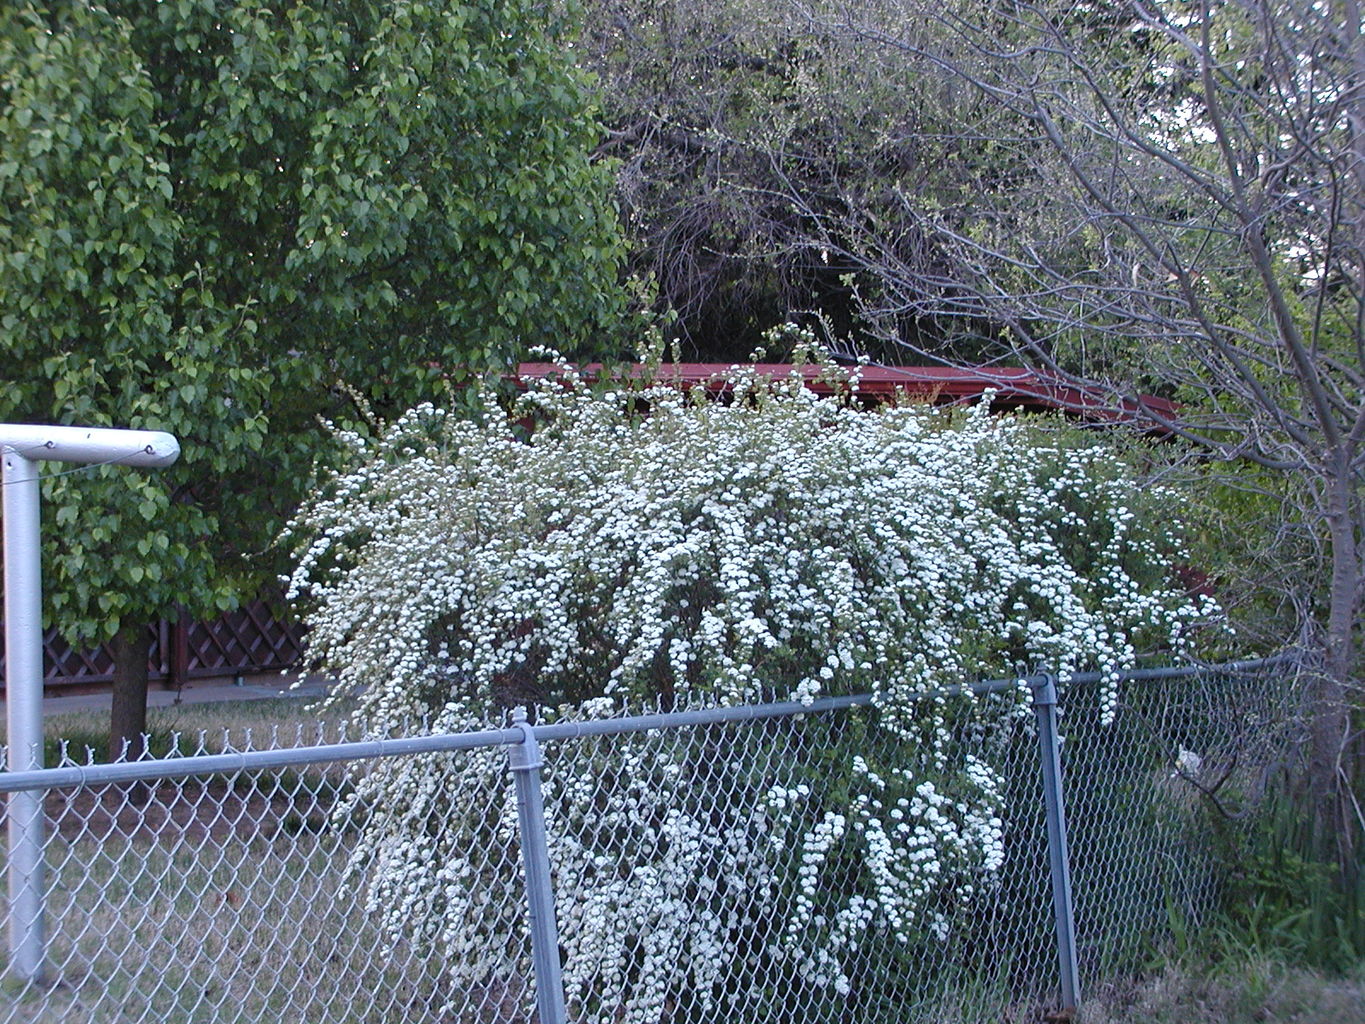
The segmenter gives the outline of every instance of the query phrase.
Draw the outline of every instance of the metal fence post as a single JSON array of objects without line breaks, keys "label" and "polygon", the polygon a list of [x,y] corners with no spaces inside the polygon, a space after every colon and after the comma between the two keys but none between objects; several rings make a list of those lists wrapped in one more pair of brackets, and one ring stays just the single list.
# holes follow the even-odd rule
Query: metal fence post
[{"label": "metal fence post", "polygon": [[514,777],[518,807],[520,844],[522,849],[529,914],[539,1024],[564,1024],[566,1017],[558,937],[546,834],[540,769],[543,763],[533,728],[527,721],[525,711],[519,710],[514,713],[514,726],[522,731],[522,743],[509,747],[509,764]]},{"label": "metal fence post", "polygon": [[1074,1011],[1079,1005],[1078,967],[1065,809],[1062,790],[1061,765],[1056,713],[1057,695],[1055,677],[1046,672],[1028,678],[1038,729],[1041,774],[1044,792],[1045,810],[1062,1002],[1064,1009]]},{"label": "metal fence post", "polygon": [[[10,771],[19,772],[43,768],[42,661],[39,462],[103,463],[153,468],[171,465],[179,455],[179,443],[167,432],[0,423],[0,454],[3,458],[4,580],[7,721]],[[44,902],[45,898],[43,790],[12,792],[8,798],[8,863],[10,968],[23,979],[39,984],[43,980],[45,948]]]},{"label": "metal fence post", "polygon": [[[41,600],[39,549],[39,489],[37,464],[8,448],[3,454],[6,680],[8,716],[8,765],[11,772],[43,768]],[[43,981],[45,938],[44,903],[44,792],[11,793],[7,799],[9,922],[9,944],[12,970],[22,979],[38,983]]]}]

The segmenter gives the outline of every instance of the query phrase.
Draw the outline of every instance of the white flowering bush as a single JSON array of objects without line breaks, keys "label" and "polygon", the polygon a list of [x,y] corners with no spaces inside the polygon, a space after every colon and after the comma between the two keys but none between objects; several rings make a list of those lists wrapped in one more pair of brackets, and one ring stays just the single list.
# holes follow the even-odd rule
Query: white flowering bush
[{"label": "white flowering bush", "polygon": [[[748,743],[745,731],[706,730],[663,736],[636,733],[604,740],[580,740],[560,751],[547,778],[548,829],[556,889],[564,894],[559,911],[567,994],[575,1020],[653,1022],[665,1019],[714,1019],[761,998],[765,977],[752,971],[749,958],[773,926],[780,882],[768,848],[771,826],[746,781],[770,751]],[[572,714],[602,715],[591,703]]]},{"label": "white flowering bush", "polygon": [[[773,787],[766,800],[779,826],[805,819],[797,847],[796,892],[778,948],[803,980],[848,996],[853,989],[853,968],[876,957],[876,946],[890,942],[905,948],[926,935],[946,940],[955,911],[978,895],[978,888],[990,889],[1004,860],[1002,784],[994,769],[971,754],[963,755],[960,775],[948,785],[905,766],[874,770],[862,755],[853,754],[847,804],[831,809],[816,788],[803,782],[794,787]],[[862,883],[852,888],[837,881],[852,874]],[[801,814],[802,806],[814,802],[818,814]],[[780,849],[784,843],[780,826],[772,840]]]},{"label": "white flowering bush", "polygon": [[[581,716],[593,701],[723,704],[872,692],[879,729],[924,755],[899,766],[850,755],[805,776],[736,768],[733,787],[697,786],[699,765],[715,763],[683,744],[665,758],[619,744],[612,762],[567,758],[549,771],[550,836],[571,994],[583,1019],[647,1024],[753,986],[753,958],[765,957],[805,985],[845,995],[872,939],[907,945],[945,934],[951,908],[987,889],[1004,856],[1003,795],[997,772],[959,741],[971,707],[931,695],[939,686],[1043,663],[1060,675],[1099,668],[1109,681],[1101,697],[1112,712],[1117,678],[1143,648],[1181,649],[1203,610],[1169,580],[1179,550],[1167,493],[1139,487],[1105,445],[975,410],[950,416],[911,403],[863,412],[844,394],[819,399],[794,378],[769,382],[736,368],[723,403],[660,384],[590,388],[565,366],[562,378],[533,386],[509,416],[495,408],[474,422],[422,405],[371,438],[345,433],[355,459],[306,506],[290,529],[299,555],[289,594],[309,601],[312,651],[354,698],[360,723],[379,733],[422,718],[438,729],[465,729],[499,707],[535,702]],[[397,933],[418,933],[444,950],[455,983],[478,985],[525,954],[513,878],[515,833],[495,757],[392,763],[362,782],[356,799],[367,811],[356,863],[366,869],[372,906]]]}]

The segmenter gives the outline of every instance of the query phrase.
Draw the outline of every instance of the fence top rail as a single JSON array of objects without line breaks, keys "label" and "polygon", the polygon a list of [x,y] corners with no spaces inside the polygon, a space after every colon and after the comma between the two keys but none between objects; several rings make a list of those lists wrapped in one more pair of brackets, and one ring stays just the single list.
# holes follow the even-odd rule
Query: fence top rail
[{"label": "fence top rail", "polygon": [[158,468],[168,466],[175,462],[181,452],[178,440],[169,432],[76,426],[17,424],[0,424],[0,449],[12,452],[30,461],[51,461],[85,463],[107,463],[148,468]]},{"label": "fence top rail", "polygon": [[[202,775],[305,767],[341,761],[386,758],[520,744],[526,739],[523,729],[510,728],[258,750],[249,750],[101,764],[77,765],[0,773],[0,793],[111,784]],[[536,725],[529,729],[537,742],[682,728],[824,713],[878,704],[874,694],[820,698],[810,702],[790,702],[729,706]],[[1122,674],[1124,680],[1139,681],[1178,678],[1206,673],[1241,674],[1298,662],[1291,654],[1269,658],[1208,665],[1131,670]],[[959,696],[969,692],[981,696],[1009,691],[1044,678],[1033,675],[981,681],[924,692],[925,699]],[[1100,682],[1101,673],[1073,673],[1068,682],[1083,685]]]},{"label": "fence top rail", "polygon": [[[243,751],[8,772],[0,772],[0,793],[145,781],[153,779],[236,772],[297,768],[341,761],[383,758],[521,744],[526,734],[519,727],[457,733],[348,742],[300,747]],[[828,712],[875,703],[871,694],[818,699],[808,704],[795,702],[710,708],[532,726],[530,730],[537,742],[592,736],[602,736]],[[961,686],[950,690],[961,693]]]},{"label": "fence top rail", "polygon": [[[1290,650],[1266,658],[1248,659],[1226,662],[1212,662],[1126,670],[1119,675],[1120,682],[1134,682],[1157,681],[1191,677],[1208,674],[1221,675],[1249,675],[1269,669],[1302,665],[1305,659],[1302,651]],[[1099,683],[1105,676],[1099,672],[1077,672],[1068,676],[1068,685],[1089,685]]]},{"label": "fence top rail", "polygon": [[337,743],[316,746],[240,751],[124,762],[70,766],[0,773],[0,794],[40,789],[116,784],[157,779],[303,767],[334,762],[453,751],[521,742],[521,730],[509,728],[460,733]]}]

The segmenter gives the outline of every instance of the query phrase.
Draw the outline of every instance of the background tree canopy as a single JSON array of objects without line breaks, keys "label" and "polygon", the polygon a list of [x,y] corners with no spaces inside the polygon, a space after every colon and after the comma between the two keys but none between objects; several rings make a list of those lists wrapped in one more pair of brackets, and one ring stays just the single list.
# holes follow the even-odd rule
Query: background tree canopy
[{"label": "background tree canopy", "polygon": [[814,228],[809,216],[795,209],[776,184],[789,177],[818,206],[833,181],[832,163],[860,159],[873,148],[885,114],[893,119],[913,101],[860,74],[854,53],[827,34],[816,33],[792,5],[690,0],[606,0],[588,5],[580,54],[601,80],[607,137],[598,151],[619,160],[618,193],[634,271],[655,281],[659,308],[677,315],[672,328],[689,358],[744,359],[763,339],[763,331],[799,310],[817,307],[836,316],[850,308],[849,290],[840,280],[841,267],[823,261],[804,241]]},{"label": "background tree canopy", "polygon": [[616,279],[620,245],[609,198],[609,169],[587,159],[596,138],[592,101],[561,45],[564,26],[528,0],[259,3],[186,0],[162,3],[60,1],[6,5],[0,21],[0,335],[6,358],[0,419],[165,429],[180,437],[184,454],[175,468],[151,475],[100,469],[49,478],[44,485],[48,544],[45,569],[51,619],[76,641],[120,637],[146,665],[145,624],[160,616],[209,614],[251,594],[270,567],[261,554],[301,492],[320,441],[313,421],[338,379],[359,388],[383,409],[416,401],[453,365],[473,369],[506,367],[526,345],[544,342],[579,352],[609,336],[621,307]]},{"label": "background tree canopy", "polygon": [[[953,355],[982,355],[990,324],[974,324],[976,339],[946,328],[920,309],[892,318],[893,336],[865,318],[865,298],[879,293],[879,279],[851,251],[851,239],[873,232],[900,260],[951,278],[955,272],[948,252],[934,246],[900,211],[904,199],[961,224],[986,215],[981,197],[1007,194],[1032,171],[1007,145],[1026,137],[1022,120],[930,67],[883,58],[876,41],[846,29],[847,15],[837,2],[754,4],[741,0],[604,0],[588,5],[581,60],[601,78],[607,138],[598,151],[619,159],[618,192],[634,270],[655,279],[660,307],[677,314],[673,330],[693,359],[744,359],[773,324],[796,317],[821,331],[824,342],[850,355],[864,353],[887,362],[903,362],[903,337],[933,351],[948,340]],[[858,3],[859,24],[889,34],[907,25],[904,4]],[[919,18],[917,38],[943,40],[945,33]]]},{"label": "background tree canopy", "polygon": [[680,312],[679,331],[698,355],[738,358],[772,315],[817,317],[834,347],[887,362],[1027,365],[1122,401],[1152,390],[1182,403],[1180,416],[1152,426],[1188,441],[1190,480],[1230,513],[1240,558],[1221,547],[1213,556],[1221,591],[1252,610],[1277,644],[1298,639],[1318,656],[1319,670],[1304,679],[1312,782],[1322,842],[1349,860],[1365,849],[1357,803],[1340,780],[1364,773],[1361,610],[1365,607],[1365,39],[1360,5],[1283,0],[1102,4],[1024,0],[801,0],[775,5],[685,0],[603,0],[590,18],[591,61],[610,84],[607,113],[637,265],[656,274],[661,298]]}]

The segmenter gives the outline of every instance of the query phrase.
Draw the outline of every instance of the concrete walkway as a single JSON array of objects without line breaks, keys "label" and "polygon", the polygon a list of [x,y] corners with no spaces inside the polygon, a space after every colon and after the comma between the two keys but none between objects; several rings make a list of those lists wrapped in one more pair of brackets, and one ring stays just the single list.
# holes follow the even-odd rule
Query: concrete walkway
[{"label": "concrete walkway", "polygon": [[[240,685],[231,677],[195,679],[188,682],[181,691],[163,689],[155,683],[149,688],[148,707],[158,708],[176,705],[277,698],[316,699],[326,695],[331,681],[324,676],[305,676],[294,686],[298,676],[272,673],[244,677]],[[113,696],[108,691],[103,693],[67,694],[44,697],[43,708],[45,716],[74,711],[110,711]],[[5,713],[5,702],[0,700],[0,721]]]}]

